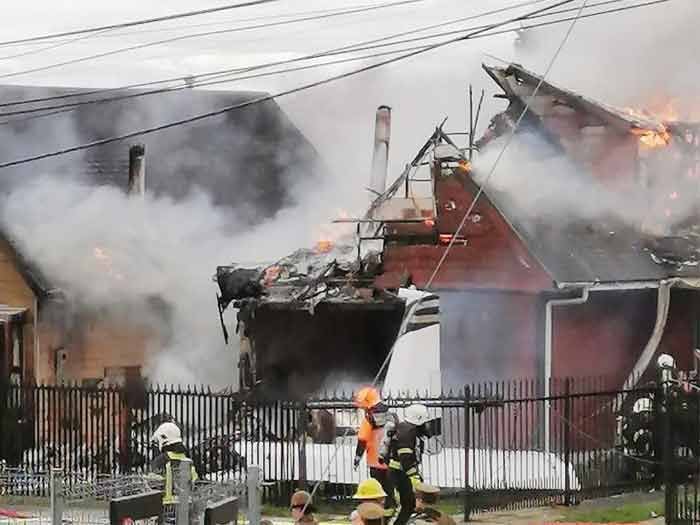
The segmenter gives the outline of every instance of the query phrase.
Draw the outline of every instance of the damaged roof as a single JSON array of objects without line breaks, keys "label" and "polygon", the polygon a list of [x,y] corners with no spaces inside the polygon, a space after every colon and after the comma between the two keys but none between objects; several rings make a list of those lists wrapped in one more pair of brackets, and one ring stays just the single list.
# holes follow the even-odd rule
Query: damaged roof
[{"label": "damaged roof", "polygon": [[[616,283],[634,281],[657,281],[673,277],[700,278],[700,232],[693,228],[679,229],[669,236],[654,236],[644,232],[640,226],[633,226],[614,216],[601,216],[593,220],[577,219],[564,223],[559,219],[523,209],[507,193],[491,188],[485,188],[485,193],[533,255],[556,283]],[[485,70],[503,90],[517,114],[531,101],[530,114],[534,114],[536,122],[545,113],[538,100],[530,100],[534,87],[540,85],[537,98],[544,97],[580,112],[585,120],[576,122],[577,126],[600,125],[610,126],[621,133],[629,133],[636,129],[674,133],[661,121],[632,114],[597,102],[568,90],[557,87],[516,64],[503,68],[483,66]],[[552,134],[542,126],[534,127],[545,135]]]},{"label": "damaged roof", "polygon": [[673,277],[700,278],[700,239],[697,235],[666,237],[656,237],[648,236],[614,218],[605,218],[594,224],[587,222],[574,222],[567,224],[553,224],[544,217],[536,218],[514,205],[501,193],[491,190],[486,190],[491,201],[508,221],[527,248],[552,278],[555,283],[613,283],[637,281],[656,281]]},{"label": "damaged roof", "polygon": [[[510,64],[507,68],[494,67],[485,65],[481,66],[493,80],[502,88],[506,97],[512,101],[516,100],[520,102],[523,108],[529,102],[529,111],[538,115],[540,109],[536,100],[528,101],[538,84],[537,97],[549,97],[562,104],[581,111],[592,119],[610,125],[623,132],[628,132],[634,129],[641,129],[662,132],[666,129],[663,123],[649,116],[634,114],[605,104],[586,97],[566,89],[558,87],[546,81],[542,81],[541,77],[517,64]],[[594,124],[591,121],[583,124]]]}]

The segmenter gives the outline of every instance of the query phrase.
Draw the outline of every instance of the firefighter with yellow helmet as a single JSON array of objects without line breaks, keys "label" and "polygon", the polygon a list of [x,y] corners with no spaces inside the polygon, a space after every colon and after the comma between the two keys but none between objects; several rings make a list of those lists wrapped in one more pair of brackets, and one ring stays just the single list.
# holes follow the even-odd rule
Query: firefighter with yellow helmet
[{"label": "firefighter with yellow helmet", "polygon": [[396,505],[392,480],[389,474],[388,466],[379,460],[379,448],[384,435],[384,429],[389,415],[388,408],[382,401],[378,390],[373,387],[367,387],[359,390],[355,396],[355,406],[365,411],[357,433],[358,438],[354,461],[354,469],[358,468],[362,459],[365,454],[371,477],[379,483],[385,498],[385,517],[393,516]]},{"label": "firefighter with yellow helmet", "polygon": [[161,453],[151,461],[150,472],[164,479],[164,504],[173,504],[178,502],[175,478],[179,481],[178,473],[184,468],[189,470],[188,478],[192,485],[199,479],[191,459],[187,455],[187,451],[184,446],[180,429],[174,422],[165,422],[158,427],[154,433],[151,440]]}]

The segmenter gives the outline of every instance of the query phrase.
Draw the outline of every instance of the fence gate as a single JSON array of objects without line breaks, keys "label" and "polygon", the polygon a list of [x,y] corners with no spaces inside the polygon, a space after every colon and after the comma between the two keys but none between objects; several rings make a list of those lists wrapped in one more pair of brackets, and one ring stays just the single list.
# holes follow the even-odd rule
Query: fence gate
[{"label": "fence gate", "polygon": [[665,509],[666,523],[673,525],[688,524],[700,524],[700,446],[700,394],[696,381],[679,381],[672,377],[661,379],[661,399],[659,419],[662,453],[660,459],[662,463],[665,489]]}]

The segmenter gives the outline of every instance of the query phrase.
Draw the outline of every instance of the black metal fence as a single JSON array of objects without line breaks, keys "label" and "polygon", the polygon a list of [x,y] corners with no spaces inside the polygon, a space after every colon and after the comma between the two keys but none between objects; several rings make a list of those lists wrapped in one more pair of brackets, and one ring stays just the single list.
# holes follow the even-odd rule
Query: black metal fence
[{"label": "black metal fence", "polygon": [[[9,465],[40,472],[57,467],[84,477],[146,471],[154,453],[149,439],[159,423],[172,419],[182,426],[184,439],[200,475],[216,481],[244,477],[248,464],[261,467],[267,503],[286,504],[292,489],[319,484],[317,494],[324,499],[343,500],[351,496],[357,483],[367,476],[366,465],[353,469],[357,427],[361,416],[352,403],[352,395],[336,395],[305,401],[263,400],[227,392],[214,392],[207,388],[153,388],[138,392],[117,388],[66,386],[5,386],[0,397],[0,456]],[[609,387],[603,379],[583,379],[542,381],[525,380],[473,385],[460,392],[439,397],[387,399],[387,404],[400,415],[406,406],[419,401],[427,405],[434,416],[442,419],[442,436],[425,440],[421,471],[426,481],[463,500],[466,514],[485,509],[556,503],[570,504],[585,498],[658,485],[662,482],[658,449],[642,444],[633,428],[640,416],[647,417],[649,425],[655,425],[662,410],[656,402],[641,415],[632,409],[638,399],[662,399],[654,386],[625,391]],[[43,495],[40,486],[0,486],[0,493]]]}]

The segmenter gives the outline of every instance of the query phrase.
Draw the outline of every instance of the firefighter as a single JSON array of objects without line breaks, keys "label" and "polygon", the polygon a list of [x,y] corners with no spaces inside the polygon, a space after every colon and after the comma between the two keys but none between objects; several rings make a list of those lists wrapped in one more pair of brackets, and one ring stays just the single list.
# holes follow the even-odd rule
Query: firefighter
[{"label": "firefighter", "polygon": [[359,390],[355,397],[355,405],[364,411],[364,416],[358,429],[358,439],[354,461],[354,469],[358,468],[365,452],[371,477],[379,482],[385,494],[385,516],[389,518],[393,516],[396,505],[394,493],[394,487],[387,466],[379,461],[379,447],[384,435],[384,428],[386,424],[388,415],[388,407],[382,403],[378,390],[370,386]]},{"label": "firefighter", "polygon": [[427,436],[426,425],[430,419],[427,407],[421,404],[414,404],[407,407],[404,420],[396,424],[389,422],[380,449],[380,460],[388,465],[391,478],[399,493],[400,505],[400,510],[393,525],[405,525],[415,509],[415,500],[414,487],[423,480],[419,471],[420,456],[419,439],[423,436]]},{"label": "firefighter", "polygon": [[411,523],[418,525],[422,525],[430,523],[436,523],[440,525],[455,525],[454,519],[450,516],[442,512],[435,508],[439,498],[439,489],[424,483],[419,483],[416,487],[416,512],[411,518]]},{"label": "firefighter", "polygon": [[295,524],[312,525],[318,525],[318,523],[314,516],[315,509],[313,507],[311,494],[306,491],[298,490],[292,496],[290,502],[290,510]]},{"label": "firefighter", "polygon": [[199,479],[191,459],[187,456],[187,452],[182,441],[181,430],[174,422],[165,422],[158,427],[152,437],[152,441],[161,453],[152,460],[150,467],[151,472],[163,478],[165,483],[163,504],[177,504],[177,496],[174,492],[174,479],[177,475],[180,468],[189,468],[189,480],[192,485]]}]

